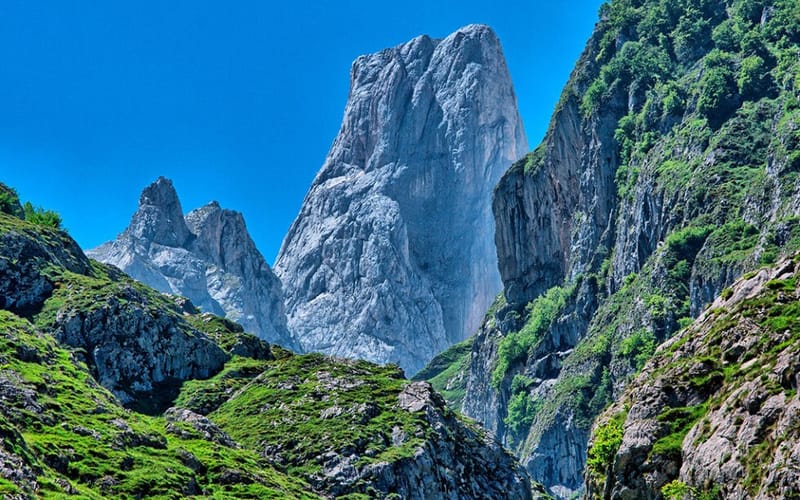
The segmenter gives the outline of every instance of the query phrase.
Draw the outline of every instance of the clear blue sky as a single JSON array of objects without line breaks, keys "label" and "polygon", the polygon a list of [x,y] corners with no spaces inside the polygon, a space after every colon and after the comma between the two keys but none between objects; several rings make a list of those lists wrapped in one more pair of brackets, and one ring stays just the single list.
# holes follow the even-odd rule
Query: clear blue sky
[{"label": "clear blue sky", "polygon": [[312,2],[173,0],[102,1],[4,0],[0,3],[0,180],[17,188],[22,198],[61,212],[68,230],[85,249],[111,239],[127,225],[142,188],[161,174],[173,179],[186,212],[215,198],[224,206],[243,212],[254,240],[271,264],[310,184],[338,130],[348,92],[350,62],[358,56],[398,44],[423,33],[440,38],[469,23],[484,23],[493,27],[502,41],[531,146],[540,141],[562,88],[595,23],[600,0],[559,1],[413,0],[387,3],[363,1]]}]

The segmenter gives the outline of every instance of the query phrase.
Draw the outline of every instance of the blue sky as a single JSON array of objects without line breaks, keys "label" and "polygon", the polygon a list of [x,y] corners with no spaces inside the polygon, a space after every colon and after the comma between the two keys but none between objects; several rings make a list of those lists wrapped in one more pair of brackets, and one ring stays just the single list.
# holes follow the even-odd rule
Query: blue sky
[{"label": "blue sky", "polygon": [[593,27],[601,1],[414,0],[388,3],[362,1],[308,2],[173,0],[102,1],[4,0],[0,3],[0,180],[18,189],[22,198],[59,211],[73,237],[86,249],[111,239],[127,225],[142,188],[161,174],[173,179],[186,212],[215,198],[225,207],[242,211],[255,241],[271,264],[310,184],[338,130],[348,92],[350,62],[359,55],[396,45],[423,33],[440,38],[469,23],[484,23],[493,27],[502,41],[531,146],[540,141],[562,88]]}]

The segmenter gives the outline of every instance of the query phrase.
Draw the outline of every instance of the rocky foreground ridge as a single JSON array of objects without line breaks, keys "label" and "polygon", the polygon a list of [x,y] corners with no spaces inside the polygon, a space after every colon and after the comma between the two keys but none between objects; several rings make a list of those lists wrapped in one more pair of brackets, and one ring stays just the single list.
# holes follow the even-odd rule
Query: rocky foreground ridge
[{"label": "rocky foreground ridge", "polygon": [[247,333],[236,323],[200,310],[184,298],[162,294],[110,267],[87,258],[64,231],[24,219],[12,192],[0,184],[0,435],[0,496],[16,499],[63,496],[94,498],[161,496],[236,498],[311,498],[366,495],[372,498],[533,498],[528,474],[486,431],[448,409],[427,383],[409,383],[398,368],[316,355],[295,355]]},{"label": "rocky foreground ridge", "polygon": [[501,287],[493,242],[494,222],[491,211],[491,191],[503,172],[528,149],[508,71],[497,36],[487,26],[470,25],[441,40],[422,36],[402,45],[358,58],[351,68],[351,87],[341,129],[283,244],[274,268],[284,285],[289,328],[297,336],[304,350],[398,364],[409,373],[416,372],[437,353],[474,333],[484,313]]},{"label": "rocky foreground ridge", "polygon": [[497,252],[504,288],[468,349],[461,345],[440,355],[424,373],[455,407],[481,422],[516,452],[532,476],[565,498],[581,492],[590,431],[594,418],[621,394],[657,347],[685,326],[742,273],[773,263],[800,248],[800,156],[800,59],[800,12],[795,1],[650,0],[636,1],[611,0],[601,8],[600,19],[562,95],[542,144],[512,167],[499,181],[494,196]]},{"label": "rocky foreground ridge", "polygon": [[761,498],[795,498],[800,490],[800,400],[797,395],[800,372],[800,256],[750,274],[730,287],[689,327],[661,346],[621,397],[599,417],[591,435],[586,481],[588,496],[598,498],[715,498],[738,499]]},{"label": "rocky foreground ridge", "polygon": [[287,328],[281,284],[251,239],[241,213],[221,208],[217,202],[212,202],[185,215],[171,181],[162,177],[144,189],[139,200],[139,205],[128,226],[116,239],[86,252],[92,258],[117,267],[132,277],[160,291],[186,297],[204,311],[223,316],[242,325],[245,329],[268,341],[292,349],[298,349],[298,344]]}]

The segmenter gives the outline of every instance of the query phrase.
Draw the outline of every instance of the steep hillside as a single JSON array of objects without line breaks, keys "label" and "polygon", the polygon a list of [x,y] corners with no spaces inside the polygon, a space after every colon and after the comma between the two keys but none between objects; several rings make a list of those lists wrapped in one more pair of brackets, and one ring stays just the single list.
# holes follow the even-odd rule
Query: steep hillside
[{"label": "steep hillside", "polygon": [[564,91],[542,144],[504,174],[495,191],[496,243],[504,291],[473,340],[463,402],[459,408],[497,433],[522,459],[532,476],[566,497],[581,487],[590,427],[594,417],[620,394],[659,344],[689,322],[735,278],[800,247],[800,183],[798,179],[800,134],[800,4],[786,0],[614,0],[601,7],[600,20]]},{"label": "steep hillside", "polygon": [[287,329],[281,284],[253,243],[241,213],[221,208],[216,201],[190,212],[184,216],[178,196],[170,180],[161,177],[143,190],[138,207],[128,227],[115,239],[87,252],[90,257],[117,267],[136,279],[160,291],[187,297],[206,312],[224,316],[243,325],[247,330],[270,342],[292,349],[300,347]]},{"label": "steep hillside", "polygon": [[395,362],[412,375],[439,352],[473,334],[501,285],[493,242],[494,222],[491,211],[491,190],[507,167],[528,149],[509,74],[497,36],[486,26],[470,25],[440,40],[422,36],[396,47],[358,58],[352,65],[350,93],[341,129],[283,244],[275,266],[285,288],[288,322],[305,350],[381,362]]},{"label": "steep hillside", "polygon": [[752,274],[729,287],[695,323],[661,346],[642,372],[616,402],[599,417],[592,434],[586,480],[588,496],[598,498],[654,498],[661,494],[668,498],[796,498],[800,489],[800,402],[796,393],[800,377],[800,256]]},{"label": "steep hillside", "polygon": [[400,369],[313,355],[300,356],[263,342],[227,319],[200,312],[186,299],[160,293],[110,267],[88,259],[66,233],[47,224],[47,217],[24,219],[12,192],[0,184],[0,438],[0,495],[13,499],[77,495],[83,498],[184,497],[243,498],[393,497],[418,498],[532,498],[530,482],[525,470],[484,430],[451,411],[427,383],[404,381]]}]

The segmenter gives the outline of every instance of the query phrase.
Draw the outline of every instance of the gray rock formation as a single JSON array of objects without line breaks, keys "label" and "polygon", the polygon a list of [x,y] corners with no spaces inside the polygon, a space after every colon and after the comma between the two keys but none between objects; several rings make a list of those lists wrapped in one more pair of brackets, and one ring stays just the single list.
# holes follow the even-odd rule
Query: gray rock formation
[{"label": "gray rock formation", "polygon": [[[491,435],[479,428],[471,428],[457,419],[453,413],[448,411],[441,396],[433,391],[427,382],[415,382],[408,385],[399,395],[399,406],[402,410],[413,413],[424,413],[424,420],[435,430],[425,444],[417,449],[412,458],[389,463],[380,463],[363,469],[360,479],[365,479],[380,491],[395,491],[404,498],[421,500],[425,499],[500,498],[514,499],[545,498],[538,489],[532,493],[530,482],[526,472]],[[399,441],[407,438],[400,431],[392,437]],[[460,471],[454,475],[447,471]]]},{"label": "gray rock formation", "polygon": [[65,305],[55,312],[52,324],[47,328],[62,344],[85,350],[85,362],[93,368],[97,381],[117,396],[122,403],[147,412],[160,410],[161,398],[168,400],[175,396],[176,382],[197,378],[207,378],[220,370],[229,357],[218,345],[205,335],[180,321],[174,311],[152,307],[157,300],[146,291],[126,284],[123,278],[108,296],[93,295],[98,302],[87,307],[80,295],[86,291],[82,287],[65,294]]},{"label": "gray rock formation", "polygon": [[736,283],[691,326],[662,346],[622,397],[599,418],[592,435],[590,455],[599,458],[587,472],[587,493],[608,498],[659,498],[665,487],[686,497],[749,498],[792,498],[800,489],[800,469],[796,466],[800,452],[800,401],[797,396],[800,370],[796,306],[800,291],[797,287],[798,265],[794,258]]},{"label": "gray rock formation", "polygon": [[129,227],[114,240],[87,252],[91,258],[117,266],[131,276],[160,291],[185,296],[205,311],[224,316],[239,323],[247,330],[270,342],[296,350],[299,346],[287,329],[281,285],[250,237],[241,213],[221,208],[216,201],[192,211],[184,217],[179,199],[171,181],[162,177],[145,189],[141,196],[138,209],[133,216]]},{"label": "gray rock formation", "polygon": [[528,148],[516,105],[516,99],[498,39],[487,26],[470,25],[439,41],[423,35],[405,44],[357,59],[352,66],[350,95],[340,131],[283,244],[275,268],[284,283],[289,326],[306,350],[400,364],[409,374],[417,371],[437,353],[472,334],[501,286],[492,239],[494,224],[490,207],[491,190],[504,170]]},{"label": "gray rock formation", "polygon": [[[602,16],[561,97],[542,145],[508,171],[498,183],[493,202],[498,260],[507,302],[489,313],[473,344],[465,393],[460,409],[493,430],[520,458],[535,481],[541,481],[557,496],[568,497],[581,490],[587,440],[593,418],[619,395],[658,345],[680,330],[739,275],[800,248],[797,226],[800,204],[797,180],[796,135],[800,115],[787,112],[783,104],[793,98],[777,80],[758,95],[736,95],[710,112],[699,107],[698,86],[703,69],[713,67],[715,54],[703,41],[677,58],[655,42],[667,25],[674,36],[681,31],[655,0],[646,0],[640,7],[661,24],[641,23],[635,30],[622,19],[633,11],[623,2],[611,2]],[[689,8],[681,17],[716,27],[736,16],[723,1],[706,2],[702,15]],[[633,68],[632,57],[665,62],[660,70]],[[668,109],[662,90],[673,85],[684,101]],[[787,43],[776,17],[767,18],[776,33],[768,44]],[[788,7],[781,4],[774,9],[788,17]],[[751,36],[758,36],[758,23],[750,23]],[[735,59],[748,57],[744,48]],[[687,58],[702,58],[689,66]]]}]

